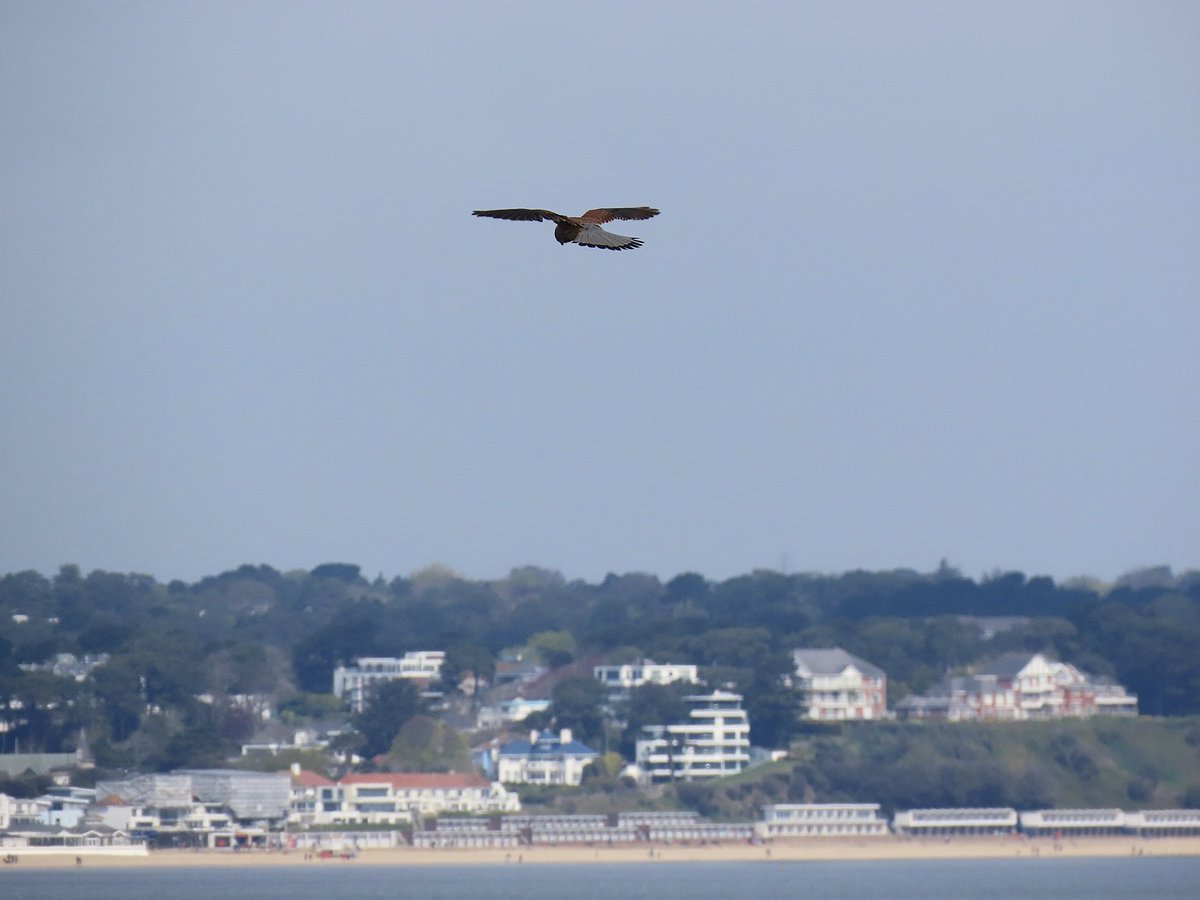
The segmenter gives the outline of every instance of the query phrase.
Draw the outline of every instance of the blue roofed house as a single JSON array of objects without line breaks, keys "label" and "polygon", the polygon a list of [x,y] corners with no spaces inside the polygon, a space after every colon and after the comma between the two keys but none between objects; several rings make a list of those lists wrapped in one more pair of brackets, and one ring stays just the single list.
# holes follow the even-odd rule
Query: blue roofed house
[{"label": "blue roofed house", "polygon": [[501,746],[496,755],[497,780],[509,784],[519,783],[578,786],[581,781],[584,768],[599,755],[596,751],[574,739],[570,729],[563,729],[558,733],[531,731],[529,738],[511,740]]}]

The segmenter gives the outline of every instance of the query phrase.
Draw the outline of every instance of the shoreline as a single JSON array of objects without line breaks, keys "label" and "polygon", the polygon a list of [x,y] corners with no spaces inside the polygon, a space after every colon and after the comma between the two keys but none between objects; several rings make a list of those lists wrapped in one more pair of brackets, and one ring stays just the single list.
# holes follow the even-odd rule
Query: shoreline
[{"label": "shoreline", "polygon": [[581,845],[500,849],[417,849],[409,847],[361,850],[353,859],[321,859],[301,851],[158,850],[139,857],[78,853],[22,854],[18,848],[6,848],[17,855],[18,863],[0,866],[0,882],[4,871],[68,867],[143,869],[169,867],[233,868],[286,866],[324,868],[344,868],[360,866],[488,866],[565,864],[752,862],[799,862],[892,860],[1011,859],[1037,860],[1063,858],[1200,856],[1200,837],[1158,838],[1144,839],[1125,836],[1053,839],[1027,839],[1011,837],[906,838],[892,837],[857,839],[826,838],[783,840],[757,845],[737,843],[627,845],[618,847]]}]

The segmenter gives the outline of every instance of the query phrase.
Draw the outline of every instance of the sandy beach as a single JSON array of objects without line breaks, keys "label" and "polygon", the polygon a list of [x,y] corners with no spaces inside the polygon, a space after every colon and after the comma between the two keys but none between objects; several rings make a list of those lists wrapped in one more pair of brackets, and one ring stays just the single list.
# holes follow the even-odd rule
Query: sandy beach
[{"label": "sandy beach", "polygon": [[[997,838],[913,839],[888,837],[872,839],[816,839],[774,842],[766,845],[741,844],[532,847],[506,849],[382,849],[361,851],[355,859],[320,859],[299,851],[154,851],[143,857],[80,856],[82,866],[110,868],[289,866],[334,867],[364,866],[495,865],[625,863],[832,861],[999,858],[1128,857],[1200,856],[1200,837],[1144,839],[1120,837],[1066,839],[1057,843],[1050,839]],[[16,864],[0,866],[0,880],[5,870],[77,866],[75,853],[39,855],[22,854]]]}]

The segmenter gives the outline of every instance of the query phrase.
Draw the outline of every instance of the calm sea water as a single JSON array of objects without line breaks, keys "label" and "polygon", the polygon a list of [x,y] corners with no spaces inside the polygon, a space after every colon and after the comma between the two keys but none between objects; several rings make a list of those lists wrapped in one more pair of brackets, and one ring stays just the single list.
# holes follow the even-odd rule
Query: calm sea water
[{"label": "calm sea water", "polygon": [[743,898],[818,898],[822,900],[896,900],[901,897],[940,900],[1053,897],[1057,900],[1128,900],[1132,897],[1159,900],[1193,900],[1200,895],[1200,858],[1139,858],[1124,859],[814,862],[675,864],[536,865],[415,867],[380,867],[356,865],[322,868],[296,866],[219,870],[200,868],[126,870],[104,869],[0,870],[0,897],[24,900],[59,900],[66,897],[93,900],[211,900],[215,898],[260,898],[266,900],[393,900],[404,897],[425,900],[660,900],[739,900]]}]

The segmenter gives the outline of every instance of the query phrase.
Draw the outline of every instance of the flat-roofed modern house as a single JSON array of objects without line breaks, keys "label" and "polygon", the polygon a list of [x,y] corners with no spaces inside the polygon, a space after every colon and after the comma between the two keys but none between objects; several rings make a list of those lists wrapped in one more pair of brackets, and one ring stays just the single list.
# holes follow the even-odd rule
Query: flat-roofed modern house
[{"label": "flat-roofed modern house", "polygon": [[882,836],[889,834],[888,820],[880,816],[880,803],[815,803],[811,804],[773,804],[763,806],[763,820],[758,825],[759,836],[765,839],[815,837]]},{"label": "flat-roofed modern house", "polygon": [[352,666],[339,665],[333,672],[333,693],[349,705],[354,712],[362,712],[373,685],[379,682],[402,679],[411,679],[423,686],[440,678],[445,656],[444,651],[410,651],[402,657],[358,657]]},{"label": "flat-roofed modern house", "polygon": [[594,666],[593,671],[594,677],[608,688],[609,703],[616,702],[628,696],[632,689],[647,684],[665,685],[675,683],[683,683],[694,684],[698,682],[698,667],[693,664],[660,664],[648,659],[643,659],[632,663]]},{"label": "flat-roofed modern house", "polygon": [[994,835],[1014,834],[1018,825],[1018,816],[1016,810],[1011,808],[930,808],[899,811],[893,817],[893,830],[900,834],[916,836]]},{"label": "flat-roofed modern house", "polygon": [[750,757],[750,727],[746,711],[742,707],[742,695],[718,690],[705,695],[691,695],[684,698],[691,707],[688,721],[684,723],[646,726],[643,732],[645,737],[636,742],[636,760],[644,780],[653,782],[675,780],[707,779],[733,774],[748,766]]},{"label": "flat-roofed modern house", "polygon": [[795,669],[794,684],[804,694],[804,718],[820,721],[858,721],[883,719],[887,717],[887,675],[882,669],[840,648],[802,648],[791,651]]},{"label": "flat-roofed modern house", "polygon": [[411,822],[418,818],[448,814],[485,815],[516,812],[520,809],[519,797],[499,784],[477,774],[442,773],[357,773],[343,776],[334,787],[321,787],[321,797],[328,801],[316,815],[314,823],[369,824],[397,824]]},{"label": "flat-roofed modern house", "polygon": [[49,804],[44,801],[34,798],[19,798],[0,793],[0,831],[8,830],[10,827],[45,823]]}]

